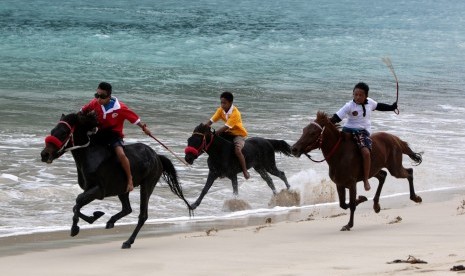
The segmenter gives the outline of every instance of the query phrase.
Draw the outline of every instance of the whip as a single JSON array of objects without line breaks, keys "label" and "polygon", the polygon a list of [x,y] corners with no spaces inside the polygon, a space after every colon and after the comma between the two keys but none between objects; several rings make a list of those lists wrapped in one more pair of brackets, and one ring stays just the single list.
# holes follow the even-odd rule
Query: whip
[{"label": "whip", "polygon": [[149,136],[159,143],[161,145],[171,153],[179,160],[184,164],[187,166],[189,166],[189,165],[186,161],[179,157],[170,149],[155,137],[151,134],[149,134]]},{"label": "whip", "polygon": [[[383,57],[382,60],[386,65],[393,75],[395,79],[396,83],[397,96],[396,97],[396,103],[398,102],[399,94],[399,86],[398,79],[395,72],[390,58],[388,57]],[[399,111],[397,107],[394,111],[398,116],[399,112]]]}]

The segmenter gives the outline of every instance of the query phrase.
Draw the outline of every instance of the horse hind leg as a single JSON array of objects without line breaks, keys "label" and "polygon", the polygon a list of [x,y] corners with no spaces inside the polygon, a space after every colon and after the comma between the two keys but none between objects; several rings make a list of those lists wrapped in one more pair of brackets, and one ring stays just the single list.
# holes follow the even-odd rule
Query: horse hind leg
[{"label": "horse hind leg", "polygon": [[410,199],[415,202],[417,203],[421,203],[422,202],[422,198],[420,196],[416,195],[413,182],[413,169],[411,168],[404,168],[401,164],[400,167],[396,169],[388,169],[391,174],[391,175],[397,178],[407,178],[407,179],[409,183],[409,187]]},{"label": "horse hind leg", "polygon": [[380,170],[374,177],[378,179],[379,183],[373,200],[374,201],[373,208],[375,212],[375,213],[379,213],[381,209],[379,202],[380,195],[387,175],[387,172],[383,170]]},{"label": "horse hind leg", "polygon": [[421,203],[422,202],[422,198],[420,196],[416,195],[413,182],[413,169],[411,168],[406,169],[407,173],[408,171],[408,176],[407,178],[409,183],[410,199],[415,202],[417,203]]},{"label": "horse hind leg", "polygon": [[274,195],[276,195],[277,194],[276,189],[274,185],[273,180],[271,178],[268,174],[266,170],[261,168],[261,169],[254,168],[267,183],[268,185],[271,189]]},{"label": "horse hind leg", "polygon": [[122,205],[122,210],[118,213],[111,217],[109,221],[106,224],[106,229],[110,229],[113,228],[115,223],[120,219],[132,213],[132,209],[130,203],[129,197],[129,193],[125,193],[123,194],[118,196]]},{"label": "horse hind leg", "polygon": [[281,179],[285,184],[287,189],[289,190],[290,188],[290,184],[289,184],[286,176],[284,172],[279,170],[276,166],[275,164],[270,170],[268,170],[269,173]]},{"label": "horse hind leg", "polygon": [[150,196],[153,189],[149,189],[148,190],[147,185],[140,185],[140,212],[137,225],[133,232],[127,241],[123,242],[122,249],[130,249],[135,240],[140,230],[145,223],[148,218],[148,205]]}]

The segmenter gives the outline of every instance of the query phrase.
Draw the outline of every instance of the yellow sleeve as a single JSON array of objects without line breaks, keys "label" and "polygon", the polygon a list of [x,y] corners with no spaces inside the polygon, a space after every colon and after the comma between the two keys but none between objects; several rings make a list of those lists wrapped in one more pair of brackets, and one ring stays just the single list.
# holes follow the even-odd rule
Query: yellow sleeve
[{"label": "yellow sleeve", "polygon": [[222,119],[222,112],[223,112],[221,107],[219,107],[211,118],[210,120],[213,122],[217,122],[220,119]]}]

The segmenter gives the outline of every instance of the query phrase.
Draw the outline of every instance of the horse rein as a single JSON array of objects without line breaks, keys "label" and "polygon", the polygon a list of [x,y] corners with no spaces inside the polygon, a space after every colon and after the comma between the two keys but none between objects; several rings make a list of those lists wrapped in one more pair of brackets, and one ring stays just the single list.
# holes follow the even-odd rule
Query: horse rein
[{"label": "horse rein", "polygon": [[[306,147],[306,150],[310,148],[309,152],[318,142],[319,144],[317,148],[321,149],[323,142],[323,134],[325,129],[325,125],[323,127],[314,121],[313,120],[310,124],[317,126],[321,131],[319,136],[310,146]],[[339,134],[339,138],[336,144],[325,158],[321,160],[314,160],[308,153],[304,153],[310,160],[316,163],[318,163],[329,160],[336,151],[340,144],[342,140],[342,136],[340,135]]]}]

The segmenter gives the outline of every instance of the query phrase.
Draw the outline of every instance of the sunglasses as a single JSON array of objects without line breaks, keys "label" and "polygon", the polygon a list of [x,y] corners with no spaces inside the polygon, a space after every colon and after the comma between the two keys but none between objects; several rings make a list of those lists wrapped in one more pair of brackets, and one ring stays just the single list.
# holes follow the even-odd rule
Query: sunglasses
[{"label": "sunglasses", "polygon": [[105,95],[96,93],[94,95],[96,99],[100,98],[101,99],[105,99],[109,97],[109,95]]}]

